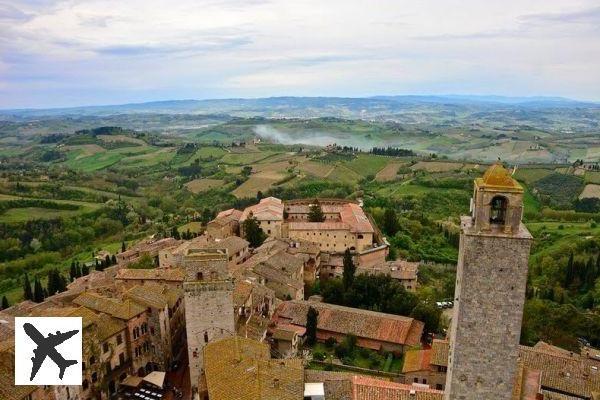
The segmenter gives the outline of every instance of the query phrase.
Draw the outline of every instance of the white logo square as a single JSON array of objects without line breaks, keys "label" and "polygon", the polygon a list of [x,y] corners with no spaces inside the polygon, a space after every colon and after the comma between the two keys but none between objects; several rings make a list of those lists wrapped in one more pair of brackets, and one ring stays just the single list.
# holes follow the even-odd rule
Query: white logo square
[{"label": "white logo square", "polygon": [[82,385],[82,317],[15,317],[15,385]]}]

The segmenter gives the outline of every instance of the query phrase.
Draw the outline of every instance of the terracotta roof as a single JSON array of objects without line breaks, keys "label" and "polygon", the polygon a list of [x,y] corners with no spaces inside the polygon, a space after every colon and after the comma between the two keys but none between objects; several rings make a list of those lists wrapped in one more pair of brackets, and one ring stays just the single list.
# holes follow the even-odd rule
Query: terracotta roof
[{"label": "terracotta roof", "polygon": [[222,211],[217,214],[216,219],[227,217],[231,217],[231,218],[239,220],[242,215],[242,211],[240,211],[232,208],[227,210]]},{"label": "terracotta roof", "polygon": [[316,382],[324,383],[325,393],[325,399],[344,400],[352,400],[352,378],[356,375],[355,373],[327,371],[305,369],[305,383]]},{"label": "terracotta roof", "polygon": [[531,347],[521,346],[520,351],[520,358],[524,366],[531,369],[542,371],[542,387],[566,394],[583,397],[591,397],[591,393],[600,390],[600,370],[592,368],[594,367],[588,360],[577,355],[562,355],[556,352],[549,352],[538,350]]},{"label": "terracotta roof", "polygon": [[431,364],[441,366],[448,366],[449,342],[446,340],[434,339],[432,343],[432,347]]},{"label": "terracotta roof", "polygon": [[146,308],[135,302],[129,299],[123,300],[123,301],[111,298],[104,297],[94,293],[87,292],[82,294],[72,301],[74,303],[80,305],[95,311],[111,315],[122,320],[128,320],[146,311]]},{"label": "terracotta roof", "polygon": [[165,268],[143,269],[134,269],[124,268],[119,270],[115,279],[128,280],[159,280],[168,281],[183,282],[185,275],[185,271],[181,268]]},{"label": "terracotta roof", "polygon": [[9,341],[0,342],[0,399],[5,400],[22,400],[32,393],[39,389],[35,386],[18,386],[14,384],[15,365],[14,360],[14,342],[11,340]]},{"label": "terracotta roof", "polygon": [[412,318],[330,304],[304,301],[287,301],[280,304],[276,309],[273,319],[277,324],[282,323],[305,326],[307,313],[310,306],[316,308],[319,313],[317,326],[319,330],[337,333],[345,335],[350,333],[355,335],[359,338],[369,339],[376,343],[380,341],[405,345],[419,345],[424,325],[423,323]]},{"label": "terracotta roof", "polygon": [[124,296],[133,300],[138,303],[155,308],[160,309],[167,307],[173,307],[179,298],[183,297],[183,290],[175,290],[165,285],[161,285],[154,283],[147,283],[143,285],[136,285],[124,293]]},{"label": "terracotta roof", "polygon": [[231,256],[249,246],[249,242],[244,239],[237,236],[230,236],[223,239],[217,239],[201,246],[200,248],[215,249],[225,249],[228,251],[228,255]]},{"label": "terracotta roof", "polygon": [[268,220],[283,221],[283,212],[284,206],[281,200],[273,197],[269,197],[260,200],[259,204],[247,207],[243,212],[240,218],[240,222],[246,220],[251,213],[257,220]]},{"label": "terracotta roof", "polygon": [[352,400],[379,400],[383,399],[390,400],[443,400],[443,396],[444,392],[437,390],[424,388],[416,386],[397,383],[374,378],[359,376],[352,377]]},{"label": "terracotta roof", "polygon": [[204,350],[204,358],[207,384],[210,400],[251,400],[272,399],[293,400],[302,399],[304,388],[304,373],[301,360],[297,359],[277,360],[270,359],[270,350],[267,344],[244,338],[232,337],[207,344]]},{"label": "terracotta roof", "polygon": [[395,261],[389,261],[382,264],[369,267],[357,267],[357,273],[379,274],[386,275],[390,275],[392,278],[402,280],[417,280],[419,262],[411,262],[404,260],[397,260]]},{"label": "terracotta roof", "polygon": [[431,361],[432,349],[427,349],[425,350],[410,350],[405,353],[403,368],[402,372],[405,373],[410,372],[423,371],[427,371],[431,369]]}]

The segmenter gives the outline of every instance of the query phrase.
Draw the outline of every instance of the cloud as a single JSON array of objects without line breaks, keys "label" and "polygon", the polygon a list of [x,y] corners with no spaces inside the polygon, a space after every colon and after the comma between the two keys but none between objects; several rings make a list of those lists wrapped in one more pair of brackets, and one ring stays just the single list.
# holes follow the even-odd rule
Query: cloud
[{"label": "cloud", "polygon": [[75,1],[51,0],[14,0],[0,4],[0,63],[1,67],[0,108],[100,104],[169,98],[194,98],[284,95],[369,95],[385,93],[493,93],[509,95],[557,95],[596,100],[600,89],[600,37],[597,0],[506,0],[502,2],[482,2],[478,0],[382,0],[370,5],[358,0],[177,0],[97,0]]}]

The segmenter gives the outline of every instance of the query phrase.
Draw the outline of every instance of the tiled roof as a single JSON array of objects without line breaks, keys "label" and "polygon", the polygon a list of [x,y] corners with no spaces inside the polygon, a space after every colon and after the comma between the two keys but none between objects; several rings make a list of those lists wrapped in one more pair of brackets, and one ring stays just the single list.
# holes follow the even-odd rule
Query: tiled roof
[{"label": "tiled roof", "polygon": [[302,278],[294,279],[289,272],[280,269],[272,266],[271,264],[264,263],[260,263],[253,267],[251,272],[261,277],[268,279],[268,280],[286,285],[296,289],[301,289],[305,286]]},{"label": "tiled roof", "polygon": [[379,400],[383,399],[390,400],[443,400],[443,396],[444,392],[437,390],[424,388],[416,386],[397,383],[374,378],[359,376],[352,377],[352,400]]},{"label": "tiled roof", "polygon": [[270,359],[269,345],[249,339],[237,337],[232,337],[207,344],[204,350],[204,358],[207,384],[210,400],[253,400],[272,399],[293,400],[302,399],[304,387],[304,373],[301,360],[297,359],[279,360]]},{"label": "tiled roof", "polygon": [[405,353],[405,357],[402,372],[404,373],[420,371],[427,371],[431,369],[431,361],[432,349],[427,349],[425,350],[410,350]]},{"label": "tiled roof", "polygon": [[18,386],[14,384],[15,365],[14,360],[14,342],[12,340],[8,341],[0,342],[0,399],[5,400],[22,400],[38,389],[36,386]]},{"label": "tiled roof", "polygon": [[327,220],[323,222],[313,222],[303,221],[297,222],[291,219],[288,223],[289,231],[302,230],[346,230],[355,233],[373,233],[374,229],[371,223],[361,207],[357,204],[353,203],[347,203],[339,207],[340,216],[339,220]]},{"label": "tiled roof", "polygon": [[319,313],[317,326],[319,330],[343,334],[353,334],[360,338],[406,345],[415,345],[419,344],[424,325],[423,323],[412,318],[324,303],[303,301],[287,301],[279,304],[272,319],[277,323],[285,323],[302,326],[306,326],[306,318],[309,307],[314,307]]},{"label": "tiled roof", "polygon": [[449,342],[446,340],[434,339],[432,343],[432,347],[431,364],[441,366],[448,366]]},{"label": "tiled roof", "polygon": [[202,248],[215,249],[227,249],[229,256],[233,256],[236,253],[249,246],[249,242],[237,236],[230,236],[223,239],[219,239],[210,242],[200,247]]},{"label": "tiled roof", "polygon": [[122,320],[128,320],[146,311],[146,308],[135,302],[129,299],[121,301],[116,299],[104,297],[90,292],[86,292],[74,299],[73,303],[80,305],[95,311],[111,315]]},{"label": "tiled roof", "polygon": [[130,280],[159,280],[168,281],[183,282],[185,275],[185,271],[180,268],[164,268],[142,269],[134,269],[124,268],[119,270],[115,279]]},{"label": "tiled roof", "polygon": [[383,264],[370,267],[357,267],[357,273],[379,274],[388,275],[395,279],[406,280],[413,280],[417,279],[419,262],[411,262],[404,260],[398,260],[394,261],[388,261]]},{"label": "tiled roof", "polygon": [[600,390],[600,370],[594,369],[592,364],[586,359],[576,354],[571,355],[562,355],[555,352],[549,352],[538,350],[531,347],[521,346],[520,351],[520,358],[524,366],[542,372],[542,387],[545,389],[551,389],[566,394],[584,397],[591,397],[591,392]]},{"label": "tiled roof", "polygon": [[147,283],[143,285],[137,285],[125,292],[124,296],[133,300],[138,303],[155,308],[160,309],[167,307],[173,307],[178,298],[183,297],[183,291],[170,288],[167,286],[154,283]]},{"label": "tiled roof", "polygon": [[344,400],[352,400],[352,378],[356,375],[355,373],[343,372],[325,371],[306,369],[305,372],[305,382],[308,383],[318,382],[324,384],[325,392],[325,399]]},{"label": "tiled roof", "polygon": [[281,200],[273,197],[269,197],[260,200],[259,204],[247,207],[243,212],[241,218],[240,216],[240,221],[245,221],[251,213],[257,220],[268,220],[283,221],[283,212],[284,206]]},{"label": "tiled roof", "polygon": [[242,211],[240,211],[232,208],[227,210],[222,211],[217,214],[216,219],[220,218],[229,217],[239,220],[242,215]]}]

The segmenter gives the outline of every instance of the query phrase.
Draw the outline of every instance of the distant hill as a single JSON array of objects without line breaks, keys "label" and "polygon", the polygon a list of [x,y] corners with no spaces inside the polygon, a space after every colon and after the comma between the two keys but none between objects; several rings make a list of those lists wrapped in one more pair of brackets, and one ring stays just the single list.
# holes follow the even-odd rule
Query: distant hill
[{"label": "distant hill", "polygon": [[72,107],[68,108],[0,110],[0,117],[9,118],[21,118],[61,116],[96,116],[120,114],[150,113],[171,114],[207,114],[224,113],[241,116],[290,117],[318,117],[329,116],[351,118],[371,118],[391,116],[419,106],[436,107],[450,111],[463,109],[471,111],[478,108],[482,111],[489,111],[494,109],[519,108],[600,108],[600,103],[583,102],[560,97],[514,97],[492,96],[448,95],[435,96],[403,95],[401,96],[379,96],[360,98],[328,97],[276,97],[249,99],[234,98],[230,99],[189,100],[172,100],[114,105]]}]

